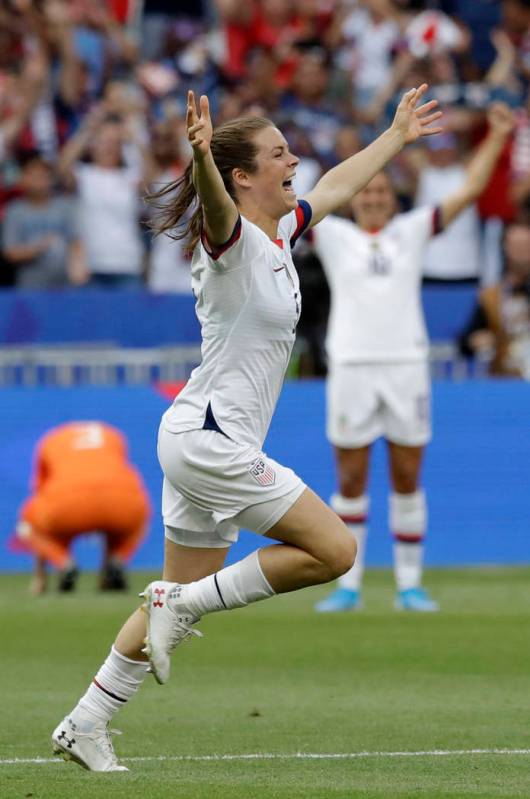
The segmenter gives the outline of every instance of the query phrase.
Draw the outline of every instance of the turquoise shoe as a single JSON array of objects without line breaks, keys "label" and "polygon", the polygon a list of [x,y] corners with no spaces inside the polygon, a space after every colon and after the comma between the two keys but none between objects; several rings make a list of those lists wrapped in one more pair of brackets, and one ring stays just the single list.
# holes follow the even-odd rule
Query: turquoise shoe
[{"label": "turquoise shoe", "polygon": [[436,601],[432,600],[427,592],[424,588],[418,587],[399,591],[396,596],[395,603],[395,608],[399,610],[404,610],[416,612],[435,612],[439,610],[439,605]]},{"label": "turquoise shoe", "polygon": [[354,610],[362,608],[362,603],[360,591],[342,588],[338,588],[327,597],[316,604],[314,609],[318,612],[337,612]]}]

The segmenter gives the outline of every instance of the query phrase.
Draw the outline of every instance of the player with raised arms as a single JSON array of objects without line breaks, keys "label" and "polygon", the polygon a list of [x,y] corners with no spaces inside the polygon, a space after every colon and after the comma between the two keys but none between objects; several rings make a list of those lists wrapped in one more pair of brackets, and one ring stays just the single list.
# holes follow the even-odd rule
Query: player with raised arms
[{"label": "player with raised arms", "polygon": [[440,232],[485,189],[513,126],[513,115],[507,106],[496,102],[489,110],[489,132],[471,159],[463,185],[437,208],[427,207],[396,215],[396,197],[387,174],[380,171],[352,201],[351,208],[356,221],[330,216],[312,233],[314,246],[323,266],[331,291],[331,310],[326,344],[329,367],[327,386],[327,435],[335,449],[340,491],[331,497],[331,507],[341,516],[357,540],[358,550],[354,567],[339,578],[337,589],[316,605],[317,612],[351,611],[360,607],[369,498],[366,492],[371,446],[376,439],[383,436],[388,443],[392,492],[389,498],[389,522],[394,540],[394,569],[397,588],[395,604],[398,609],[420,612],[436,611],[439,607],[422,585],[423,543],[427,522],[426,498],[419,481],[424,447],[431,437],[428,344],[421,306],[421,277],[425,248],[431,236]]},{"label": "player with raised arms", "polygon": [[[204,614],[243,606],[277,594],[332,580],[351,568],[356,555],[356,542],[340,518],[290,470],[263,454],[262,448],[290,357],[301,305],[298,279],[290,250],[302,232],[345,204],[407,143],[442,130],[433,124],[440,115],[435,100],[418,105],[427,88],[425,84],[404,94],[390,128],[361,152],[326,173],[307,197],[298,201],[292,184],[299,158],[290,153],[285,138],[270,120],[253,116],[233,120],[213,130],[207,97],[202,95],[198,109],[192,92],[188,95],[187,126],[194,157],[180,180],[158,193],[164,200],[159,229],[180,238],[187,236],[193,253],[191,277],[202,334],[202,361],[162,419],[157,450],[164,474],[162,506],[165,529],[164,579],[147,585],[144,605],[125,622],[109,654],[84,696],[52,733],[53,750],[93,771],[124,770],[113,750],[108,724],[114,713],[134,695],[150,669],[160,684],[168,680],[171,651],[181,640],[198,632],[193,626]],[[228,548],[236,539],[241,525],[283,543],[265,547],[234,564],[223,568]]]}]

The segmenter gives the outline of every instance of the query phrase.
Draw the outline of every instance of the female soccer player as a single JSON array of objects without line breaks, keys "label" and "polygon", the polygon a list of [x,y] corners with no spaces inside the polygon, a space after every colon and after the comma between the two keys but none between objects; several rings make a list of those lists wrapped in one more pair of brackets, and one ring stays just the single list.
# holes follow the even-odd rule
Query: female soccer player
[{"label": "female soccer player", "polygon": [[394,568],[397,587],[396,608],[412,611],[435,611],[439,608],[422,586],[423,539],[427,521],[426,499],[420,485],[420,471],[424,447],[430,438],[430,390],[427,337],[421,309],[420,289],[424,250],[431,236],[446,228],[455,217],[479,196],[487,184],[513,126],[513,117],[508,107],[498,103],[489,108],[489,132],[468,166],[467,177],[461,188],[442,202],[439,208],[422,208],[395,216],[396,198],[386,173],[378,173],[351,203],[356,222],[329,216],[314,232],[314,244],[328,278],[332,300],[327,345],[330,369],[327,390],[327,431],[330,442],[335,446],[340,491],[331,497],[331,506],[345,522],[357,540],[358,550],[354,567],[339,578],[339,587],[315,607],[320,612],[352,610],[360,606],[367,516],[369,501],[366,490],[371,444],[381,436],[387,440],[393,493],[389,496],[389,520],[394,539]]},{"label": "female soccer player", "polygon": [[[192,208],[192,217],[176,237],[188,236],[193,253],[192,282],[203,337],[202,362],[162,420],[157,448],[164,473],[163,512],[165,528],[164,579],[147,585],[144,605],[125,622],[110,653],[85,695],[52,734],[54,750],[94,771],[125,770],[117,762],[107,728],[110,718],[137,691],[149,667],[160,684],[168,681],[170,652],[183,639],[198,632],[192,626],[206,613],[235,608],[281,593],[331,580],[348,570],[355,560],[356,544],[343,522],[294,473],[266,456],[261,449],[278,397],[294,341],[300,309],[299,285],[290,250],[303,231],[346,203],[407,143],[442,130],[429,126],[441,116],[433,101],[417,106],[427,88],[425,84],[404,94],[391,127],[364,150],[326,173],[306,199],[297,201],[292,184],[298,162],[280,131],[266,118],[243,118],[226,123],[213,131],[207,97],[201,96],[199,112],[192,92],[188,95],[187,126],[194,157],[181,179],[166,190],[175,192],[173,204],[165,205],[160,230],[172,231]],[[241,525],[283,543],[266,547],[223,569],[227,549],[236,539]]]}]

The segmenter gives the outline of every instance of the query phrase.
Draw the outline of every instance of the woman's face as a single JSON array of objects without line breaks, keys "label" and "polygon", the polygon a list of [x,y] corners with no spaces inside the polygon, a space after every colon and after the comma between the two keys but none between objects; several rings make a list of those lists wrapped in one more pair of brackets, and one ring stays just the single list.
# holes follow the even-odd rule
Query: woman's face
[{"label": "woman's face", "polygon": [[254,141],[258,148],[258,153],[256,157],[256,171],[251,174],[245,174],[244,181],[241,176],[235,175],[239,198],[244,202],[245,193],[273,219],[279,219],[296,208],[297,204],[296,194],[292,186],[292,182],[299,159],[290,153],[287,141],[278,129],[272,125],[258,132],[254,137]]},{"label": "woman's face", "polygon": [[357,223],[362,229],[369,230],[379,229],[385,226],[394,214],[396,207],[396,201],[395,194],[389,179],[385,173],[380,172],[353,198],[352,207]]},{"label": "woman's face", "polygon": [[112,122],[107,122],[102,125],[95,135],[91,148],[92,157],[95,164],[107,168],[117,167],[121,164],[122,156],[122,134],[121,127],[118,123]]}]

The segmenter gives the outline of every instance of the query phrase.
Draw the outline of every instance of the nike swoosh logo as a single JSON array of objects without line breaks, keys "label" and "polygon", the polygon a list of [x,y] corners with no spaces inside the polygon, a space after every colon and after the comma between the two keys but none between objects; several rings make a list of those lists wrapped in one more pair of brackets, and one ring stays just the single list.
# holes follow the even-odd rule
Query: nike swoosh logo
[{"label": "nike swoosh logo", "polygon": [[279,268],[273,268],[274,273],[275,272],[278,272],[284,270],[285,268],[285,266],[283,266]]}]

